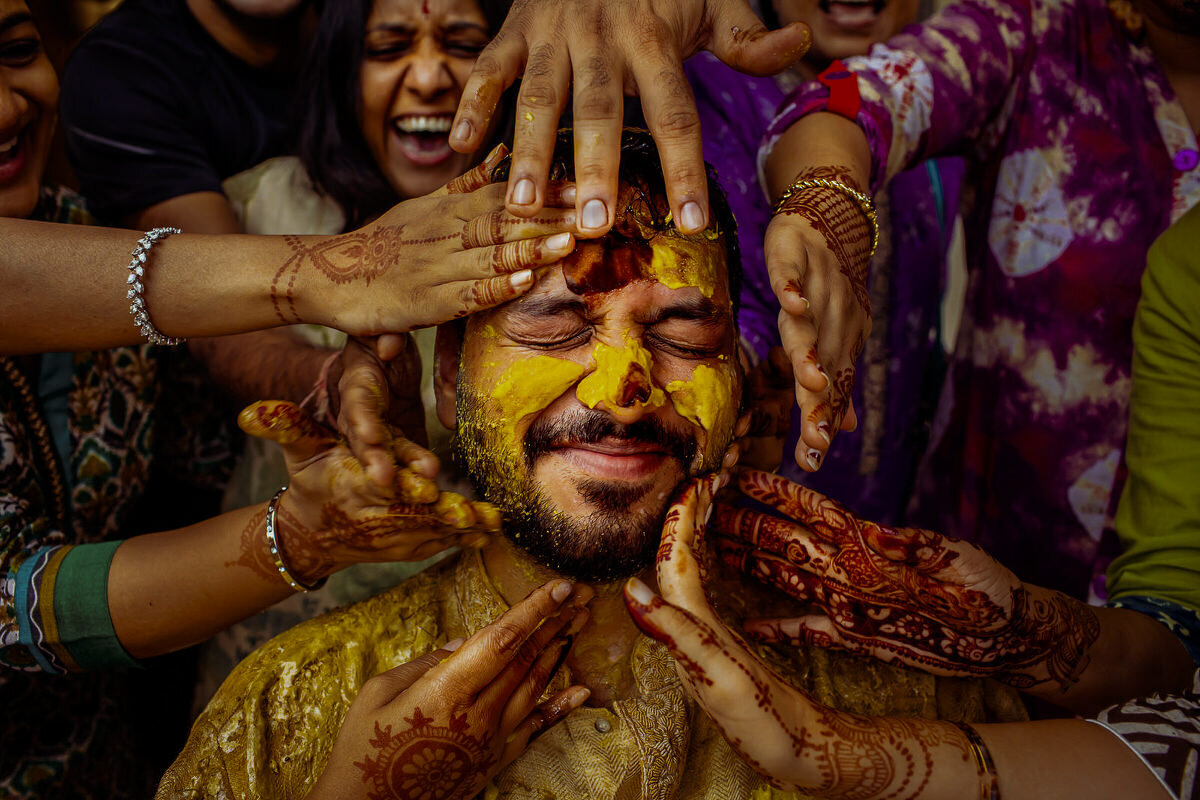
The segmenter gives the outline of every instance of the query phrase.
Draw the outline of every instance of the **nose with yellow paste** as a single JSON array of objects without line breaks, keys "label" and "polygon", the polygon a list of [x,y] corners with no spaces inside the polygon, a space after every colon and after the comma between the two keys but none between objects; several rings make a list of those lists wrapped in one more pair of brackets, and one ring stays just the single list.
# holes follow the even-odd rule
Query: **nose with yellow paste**
[{"label": "nose with yellow paste", "polygon": [[653,383],[653,356],[626,330],[621,347],[617,347],[598,341],[593,354],[595,365],[594,371],[581,381],[576,391],[578,400],[590,408],[596,408],[602,401],[618,420],[625,421],[629,413],[662,407],[667,400],[662,388]]}]

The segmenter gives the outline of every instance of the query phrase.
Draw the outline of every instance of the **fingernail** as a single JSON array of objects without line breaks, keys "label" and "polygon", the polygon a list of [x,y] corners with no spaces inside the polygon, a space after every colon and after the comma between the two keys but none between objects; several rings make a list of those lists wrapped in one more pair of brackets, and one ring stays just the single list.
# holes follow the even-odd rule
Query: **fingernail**
[{"label": "fingernail", "polygon": [[586,608],[579,608],[568,625],[564,635],[572,636],[580,631],[590,617],[590,611]]},{"label": "fingernail", "polygon": [[575,185],[570,185],[563,188],[560,195],[564,204],[571,205],[575,204],[577,192]]},{"label": "fingernail", "polygon": [[554,251],[560,251],[568,249],[571,243],[571,233],[561,233],[546,238],[546,244],[548,248]]},{"label": "fingernail", "polygon": [[464,143],[470,138],[472,131],[472,124],[467,120],[461,120],[455,128],[453,137],[457,142]]},{"label": "fingernail", "polygon": [[817,430],[818,434],[824,441],[827,446],[831,443],[830,429],[830,425],[828,421],[823,421],[817,424]]},{"label": "fingernail", "polygon": [[822,457],[822,452],[814,448],[810,448],[806,454],[806,460],[808,464],[814,471],[819,469]]},{"label": "fingernail", "polygon": [[651,605],[654,599],[654,594],[646,584],[636,577],[632,577],[627,581],[626,590],[633,599],[641,605],[646,606]]},{"label": "fingernail", "polygon": [[698,203],[694,202],[688,202],[681,208],[680,219],[684,230],[690,232],[696,232],[702,230],[705,225],[704,215]]},{"label": "fingernail", "polygon": [[725,455],[722,463],[724,468],[730,468],[736,464],[740,455],[740,450],[736,445],[732,445]]},{"label": "fingernail", "polygon": [[465,639],[460,637],[447,642],[441,648],[449,652],[452,652],[456,650],[464,643]]},{"label": "fingernail", "polygon": [[704,518],[704,524],[707,525],[711,518],[714,506],[710,504],[706,510]]},{"label": "fingernail", "polygon": [[592,199],[585,204],[583,210],[582,227],[585,229],[596,229],[601,228],[607,223],[608,217],[607,209],[603,201],[599,199]]},{"label": "fingernail", "polygon": [[568,581],[560,581],[551,591],[551,596],[553,600],[559,603],[563,602],[570,594],[572,589],[572,584]]},{"label": "fingernail", "polygon": [[585,687],[579,686],[574,689],[568,697],[567,701],[570,707],[576,708],[583,704],[590,696],[591,692]]},{"label": "fingernail", "polygon": [[513,189],[511,196],[511,202],[517,205],[528,205],[533,203],[535,198],[535,188],[533,182],[527,178],[523,178],[518,181]]},{"label": "fingernail", "polygon": [[510,277],[510,285],[516,290],[523,291],[533,284],[533,274],[532,270],[527,269],[513,273]]}]

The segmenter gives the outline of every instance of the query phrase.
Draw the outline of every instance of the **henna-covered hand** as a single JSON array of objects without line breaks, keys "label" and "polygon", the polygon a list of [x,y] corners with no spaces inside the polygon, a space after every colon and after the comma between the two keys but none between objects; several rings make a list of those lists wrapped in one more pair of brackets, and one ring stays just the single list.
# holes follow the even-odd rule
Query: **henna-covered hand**
[{"label": "henna-covered hand", "polygon": [[743,350],[743,366],[746,376],[743,386],[743,405],[746,422],[736,430],[741,465],[767,471],[777,471],[782,463],[784,443],[790,426],[791,411],[795,403],[794,375],[791,364],[782,348],[774,347],[758,365],[751,366]]},{"label": "henna-covered hand", "polygon": [[[403,332],[438,324],[511,300],[533,286],[532,269],[554,263],[570,253],[574,248],[575,209],[550,206],[533,218],[515,217],[503,209],[505,185],[485,182],[492,166],[506,152],[499,148],[469,174],[427,196],[403,201],[373,222],[355,231],[335,236],[284,236],[292,254],[276,270],[269,291],[280,323],[317,322],[360,337]],[[552,205],[563,206],[569,201],[555,196]]]},{"label": "henna-covered hand", "polygon": [[[282,446],[290,478],[289,488],[279,501],[277,519],[283,559],[295,576],[309,584],[353,563],[381,561],[420,561],[454,545],[481,546],[500,530],[500,511],[486,502],[471,502],[456,493],[439,492],[433,480],[407,467],[400,469],[391,483],[382,487],[370,480],[363,467],[343,442],[294,404],[278,401],[265,401],[246,407],[239,416],[239,424],[247,434],[274,441]],[[280,580],[264,539],[261,515],[248,525],[242,539],[242,556],[238,561],[271,582]],[[393,458],[403,464],[415,446],[398,436],[392,438]]]},{"label": "henna-covered hand", "polygon": [[[772,672],[717,616],[705,595],[704,523],[720,480],[713,477],[692,481],[669,510],[657,559],[657,577],[662,597],[635,578],[626,583],[625,603],[642,632],[668,646],[686,688],[717,725],[726,739],[747,763],[778,788],[837,798],[918,797],[932,777],[936,760],[969,766],[965,736],[952,724],[926,720],[862,717],[822,706]],[[973,768],[965,771],[973,779]]]},{"label": "henna-covered hand", "polygon": [[891,528],[860,519],[829,498],[775,475],[748,470],[739,475],[738,485],[747,496],[779,511],[785,518],[721,504],[716,507],[714,547],[723,561],[815,608],[796,618],[747,621],[746,632],[768,641],[838,647],[942,675],[995,677],[1023,690],[1043,685],[1067,688],[1087,665],[1089,648],[1099,635],[1099,622],[1091,608],[1058,592],[1026,584],[976,546],[918,528]]},{"label": "henna-covered hand", "polygon": [[682,68],[682,60],[705,48],[740,71],[763,75],[781,71],[801,57],[810,45],[810,30],[800,22],[769,32],[744,0],[516,0],[498,34],[478,58],[464,89],[449,143],[462,153],[480,148],[504,90],[522,77],[517,103],[513,160],[507,200],[509,211],[524,216],[535,216],[548,204],[547,176],[560,116],[568,101],[572,100],[579,213],[587,236],[601,236],[613,224],[617,207],[618,172],[624,97],[639,95],[647,124],[658,146],[673,217],[686,233],[696,233],[708,225],[707,188],[697,111]]},{"label": "henna-covered hand", "polygon": [[[799,466],[812,472],[818,470],[837,431],[854,429],[857,423],[851,397],[856,363],[871,328],[870,304],[867,292],[867,274],[872,238],[872,226],[856,202],[843,191],[819,186],[798,191],[785,202],[768,226],[765,243],[765,256],[772,287],[781,304],[779,323],[782,344],[794,368],[797,404],[801,407],[803,421],[795,456]],[[796,178],[834,180],[858,191],[863,190],[846,167],[824,166],[805,169]]]},{"label": "henna-covered hand", "polygon": [[572,686],[538,704],[569,648],[573,637],[587,620],[591,589],[557,579],[541,587],[460,646],[449,645],[370,679],[362,688],[344,720],[325,770],[307,800],[364,798],[368,800],[457,800],[474,797],[490,778],[521,754],[534,736],[582,704],[590,694],[583,686]]}]

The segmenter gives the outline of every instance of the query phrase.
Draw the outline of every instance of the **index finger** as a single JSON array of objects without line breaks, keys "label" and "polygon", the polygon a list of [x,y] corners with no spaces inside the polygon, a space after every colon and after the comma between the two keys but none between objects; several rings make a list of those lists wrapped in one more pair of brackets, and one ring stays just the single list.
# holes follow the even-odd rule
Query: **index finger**
[{"label": "index finger", "polygon": [[515,659],[526,641],[543,622],[559,610],[572,593],[573,583],[564,579],[555,579],[536,589],[493,622],[470,637],[439,670],[439,677],[453,675],[453,679],[464,692],[475,694],[484,689]]},{"label": "index finger", "polygon": [[738,486],[748,497],[771,507],[800,523],[811,532],[827,543],[840,546],[850,543],[859,526],[859,519],[836,502],[804,486],[795,483],[777,475],[749,469],[740,471],[738,478]]},{"label": "index finger", "polygon": [[678,229],[685,234],[699,233],[709,226],[709,215],[707,174],[703,158],[700,122],[694,98],[682,68],[682,60],[668,38],[651,38],[661,49],[648,51],[657,55],[638,59],[632,66],[645,117],[658,149],[672,214]]}]

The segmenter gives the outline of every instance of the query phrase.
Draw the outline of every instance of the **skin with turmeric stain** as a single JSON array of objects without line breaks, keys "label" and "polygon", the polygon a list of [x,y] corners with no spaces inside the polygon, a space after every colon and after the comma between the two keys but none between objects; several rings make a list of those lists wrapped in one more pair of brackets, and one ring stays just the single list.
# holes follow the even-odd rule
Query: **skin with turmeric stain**
[{"label": "skin with turmeric stain", "polygon": [[581,403],[594,410],[602,401],[611,407],[624,408],[658,408],[664,406],[666,398],[664,390],[653,383],[653,356],[626,329],[623,333],[623,347],[615,347],[599,341],[593,352],[594,369],[578,386],[576,394]]},{"label": "skin with turmeric stain", "polygon": [[705,297],[711,298],[715,291],[719,265],[723,262],[723,258],[714,257],[713,248],[708,241],[694,241],[697,237],[687,237],[665,234],[660,234],[651,241],[652,259],[645,269],[649,277],[672,289],[691,287],[698,288]]},{"label": "skin with turmeric stain", "polygon": [[733,366],[726,361],[714,368],[704,364],[698,365],[693,373],[692,379],[686,381],[678,380],[669,382],[665,388],[677,412],[682,416],[707,431],[725,431],[733,425],[737,411],[736,406],[730,401],[737,385],[737,374]]}]

